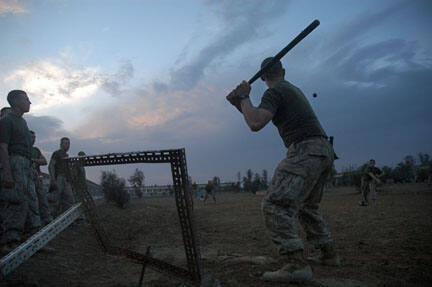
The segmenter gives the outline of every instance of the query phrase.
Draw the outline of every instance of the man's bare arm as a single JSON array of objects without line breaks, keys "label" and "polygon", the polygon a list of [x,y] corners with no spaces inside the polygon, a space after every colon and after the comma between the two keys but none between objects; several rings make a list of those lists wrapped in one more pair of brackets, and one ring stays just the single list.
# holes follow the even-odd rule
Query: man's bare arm
[{"label": "man's bare arm", "polygon": [[45,157],[41,154],[39,158],[35,158],[31,160],[41,166],[47,165],[47,161]]},{"label": "man's bare arm", "polygon": [[49,163],[48,169],[50,176],[51,182],[54,182],[55,180],[55,169],[56,159],[53,157],[52,157]]},{"label": "man's bare arm", "polygon": [[9,159],[8,148],[8,144],[6,143],[0,143],[0,161],[3,167],[3,186],[8,187],[13,187],[14,182],[13,180]]},{"label": "man's bare arm", "polygon": [[255,132],[260,130],[267,125],[269,121],[273,118],[273,114],[269,111],[265,109],[259,108],[254,107],[251,102],[250,99],[245,99],[241,101],[241,106],[244,117],[246,122],[252,131],[256,131]]},{"label": "man's bare arm", "polygon": [[241,111],[243,114],[246,122],[252,131],[259,131],[273,118],[273,114],[269,111],[264,109],[254,107],[249,99],[249,95],[251,88],[249,83],[245,81],[242,81],[231,94],[232,94],[240,99],[242,99],[240,103]]},{"label": "man's bare arm", "polygon": [[381,183],[381,180],[375,176],[372,172],[368,172],[368,175],[372,177],[377,183]]}]

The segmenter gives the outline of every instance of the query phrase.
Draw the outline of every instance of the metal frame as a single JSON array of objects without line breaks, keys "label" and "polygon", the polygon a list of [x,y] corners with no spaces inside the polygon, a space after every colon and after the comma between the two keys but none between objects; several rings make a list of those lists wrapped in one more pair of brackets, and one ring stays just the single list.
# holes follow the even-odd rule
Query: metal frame
[{"label": "metal frame", "polygon": [[148,254],[142,254],[132,250],[114,246],[110,241],[106,233],[96,212],[95,205],[91,196],[88,192],[85,180],[81,179],[76,176],[72,176],[74,188],[78,197],[82,203],[82,207],[96,234],[97,239],[104,251],[110,254],[125,257],[138,264],[145,264],[150,268],[181,280],[188,285],[199,286],[201,279],[200,252],[195,230],[193,211],[193,201],[190,192],[186,160],[185,149],[174,149],[170,150],[148,151],[123,153],[115,153],[100,155],[73,157],[65,159],[70,164],[72,173],[78,167],[112,165],[136,163],[170,163],[172,173],[176,204],[180,222],[187,263],[187,270],[152,257]]}]

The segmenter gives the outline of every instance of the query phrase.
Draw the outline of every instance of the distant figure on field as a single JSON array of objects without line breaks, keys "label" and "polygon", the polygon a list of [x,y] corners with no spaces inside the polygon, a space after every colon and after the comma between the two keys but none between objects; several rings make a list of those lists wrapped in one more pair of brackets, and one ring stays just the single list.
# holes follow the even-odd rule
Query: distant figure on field
[{"label": "distant figure on field", "polygon": [[428,186],[431,186],[432,184],[432,161],[430,164],[429,162],[428,177]]},{"label": "distant figure on field", "polygon": [[[86,172],[84,166],[78,166],[77,171],[77,176],[79,179],[85,183],[86,181]],[[82,157],[86,156],[85,152],[81,151],[79,153],[78,151],[78,156],[81,157]]]},{"label": "distant figure on field", "polygon": [[31,103],[26,93],[21,90],[14,90],[8,93],[7,100],[12,108],[10,113],[0,119],[0,161],[2,165],[1,178],[0,209],[1,226],[0,228],[2,251],[3,255],[13,250],[24,238],[25,227],[32,233],[37,231],[40,227],[40,221],[38,201],[31,171],[31,165],[32,147],[30,133],[26,121],[22,118],[23,114],[29,112]]},{"label": "distant figure on field", "polygon": [[[284,79],[285,72],[279,60],[260,77],[266,84],[268,88],[265,92],[258,107],[254,107],[249,98],[250,86],[245,80],[227,96],[227,100],[232,104],[242,113],[247,124],[253,132],[259,131],[272,120],[288,150],[286,158],[281,161],[275,171],[266,195],[262,202],[262,210],[267,228],[273,242],[277,245],[279,252],[289,263],[277,271],[264,273],[261,279],[278,282],[305,281],[313,277],[312,270],[305,258],[303,253],[304,245],[296,229],[298,218],[307,235],[307,239],[321,250],[322,257],[313,260],[322,264],[335,266],[340,265],[338,257],[334,249],[332,237],[323,218],[318,212],[319,204],[323,195],[323,188],[331,174],[335,153],[320,123],[308,101],[300,89]],[[262,62],[261,67],[265,66],[274,58],[270,57]]]},{"label": "distant figure on field", "polygon": [[362,192],[363,200],[359,203],[361,207],[362,206],[368,206],[369,204],[369,196],[370,194],[372,200],[376,200],[376,184],[381,182],[382,181],[378,178],[383,175],[382,171],[379,168],[375,167],[375,160],[371,159],[368,166],[366,167],[362,176]]},{"label": "distant figure on field", "polygon": [[[86,174],[85,168],[78,162],[77,161],[74,165],[74,171],[73,175],[74,179],[78,181],[78,185],[82,188],[86,190],[87,189]],[[80,193],[75,190],[75,196],[80,197],[76,199],[82,200],[81,195]],[[79,157],[83,157],[87,155],[82,151],[81,150],[78,154]]]},{"label": "distant figure on field", "polygon": [[69,167],[66,161],[62,160],[69,157],[67,153],[70,147],[70,141],[68,137],[63,137],[60,141],[60,149],[54,152],[51,157],[49,165],[49,171],[51,179],[51,184],[54,201],[54,205],[55,217],[61,214],[71,207],[75,201],[72,189],[71,180],[71,175]]},{"label": "distant figure on field", "polygon": [[40,166],[47,165],[47,161],[38,148],[34,146],[35,140],[36,140],[36,136],[34,131],[30,131],[32,146],[32,166],[35,185],[36,193],[38,197],[39,207],[39,212],[42,226],[43,226],[51,222],[53,218],[52,218],[49,207],[47,199],[48,186],[43,185],[43,177],[41,173]]},{"label": "distant figure on field", "polygon": [[216,200],[214,188],[213,182],[210,180],[209,179],[208,183],[205,188],[204,202],[206,202],[206,201],[210,194],[211,195],[215,203],[216,201]]}]

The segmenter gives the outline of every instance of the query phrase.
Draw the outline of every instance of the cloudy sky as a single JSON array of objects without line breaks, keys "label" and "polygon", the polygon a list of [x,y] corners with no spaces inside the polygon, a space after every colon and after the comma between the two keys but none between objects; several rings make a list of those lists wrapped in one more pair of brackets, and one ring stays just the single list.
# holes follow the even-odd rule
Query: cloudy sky
[{"label": "cloudy sky", "polygon": [[[370,158],[376,158],[378,166],[395,165],[406,155],[421,152],[432,153],[432,38],[429,31],[432,26],[432,1],[394,1],[339,1],[237,0],[205,1],[47,0],[32,1],[16,0],[0,0],[0,96],[0,106],[7,106],[6,95],[13,88],[27,91],[32,102],[31,110],[25,117],[29,126],[37,135],[37,144],[48,158],[58,146],[61,136],[71,137],[71,156],[83,149],[87,154],[180,148],[186,148],[188,170],[194,181],[203,182],[216,175],[224,181],[234,181],[239,170],[243,175],[249,167],[255,172],[267,169],[270,175],[286,151],[276,129],[271,123],[258,133],[251,132],[238,112],[225,100],[225,96],[243,79],[249,79],[257,70],[262,59],[275,54],[316,18],[322,24],[282,59],[287,80],[300,87],[310,101],[328,135],[334,136],[336,152],[340,158],[335,164],[338,170],[363,164]],[[108,167],[127,178],[137,166],[145,172],[147,184],[171,183],[169,165],[136,165]],[[257,105],[266,87],[260,80],[252,85],[251,101]],[[88,168],[89,177],[98,182],[101,168]]]}]

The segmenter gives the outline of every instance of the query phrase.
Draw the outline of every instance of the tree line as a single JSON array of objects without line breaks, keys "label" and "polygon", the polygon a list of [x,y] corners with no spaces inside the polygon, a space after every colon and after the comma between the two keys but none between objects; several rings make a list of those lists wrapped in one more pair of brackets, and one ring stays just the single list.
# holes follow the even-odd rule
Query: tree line
[{"label": "tree line", "polygon": [[[102,171],[101,176],[101,185],[105,200],[108,202],[112,202],[116,204],[119,208],[125,208],[130,200],[130,194],[125,190],[126,184],[126,180],[120,177],[116,174],[115,170],[111,171]],[[129,183],[134,189],[135,194],[140,199],[143,195],[142,189],[144,186],[144,181],[145,177],[143,172],[137,168],[134,172],[128,179]]]},{"label": "tree line", "polygon": [[263,169],[261,173],[262,174],[260,174],[256,172],[255,173],[250,169],[249,168],[246,172],[245,176],[241,177],[241,171],[237,172],[237,182],[235,187],[237,191],[250,192],[255,194],[258,191],[262,190],[266,190],[268,187],[268,174],[267,170]]},{"label": "tree line", "polygon": [[[403,183],[408,182],[424,182],[428,177],[432,169],[432,159],[429,154],[420,152],[417,156],[417,160],[413,155],[406,155],[395,167],[385,166],[381,168],[384,174],[381,180],[385,182]],[[105,200],[114,203],[119,207],[124,208],[130,200],[130,196],[126,189],[126,180],[118,176],[114,170],[112,171],[102,171],[101,176],[101,185]],[[240,171],[237,174],[237,182],[229,188],[236,192],[249,192],[254,194],[258,191],[268,189],[268,172],[264,168],[261,173],[254,172],[249,168],[243,177]],[[338,185],[353,186],[361,186],[361,178],[368,164],[368,162],[357,168],[352,166],[344,169],[343,176],[337,179]],[[128,179],[128,181],[133,188],[136,195],[140,199],[143,195],[142,190],[144,186],[145,177],[143,172],[138,167]],[[219,177],[215,176],[212,180],[213,185],[218,188],[221,182]],[[192,183],[192,188],[196,187],[196,183]],[[332,173],[337,174],[336,169]],[[190,183],[193,180],[189,179]]]},{"label": "tree line", "polygon": [[[417,156],[417,160],[414,156],[410,155],[405,156],[402,161],[398,163],[395,167],[383,166],[381,169],[384,174],[381,179],[384,182],[404,183],[411,182],[422,182],[426,181],[432,168],[432,159],[429,154],[420,152]],[[345,168],[343,171],[344,176],[338,179],[338,185],[349,185],[360,186],[363,173],[369,164],[367,162],[358,168],[352,167]]]}]

